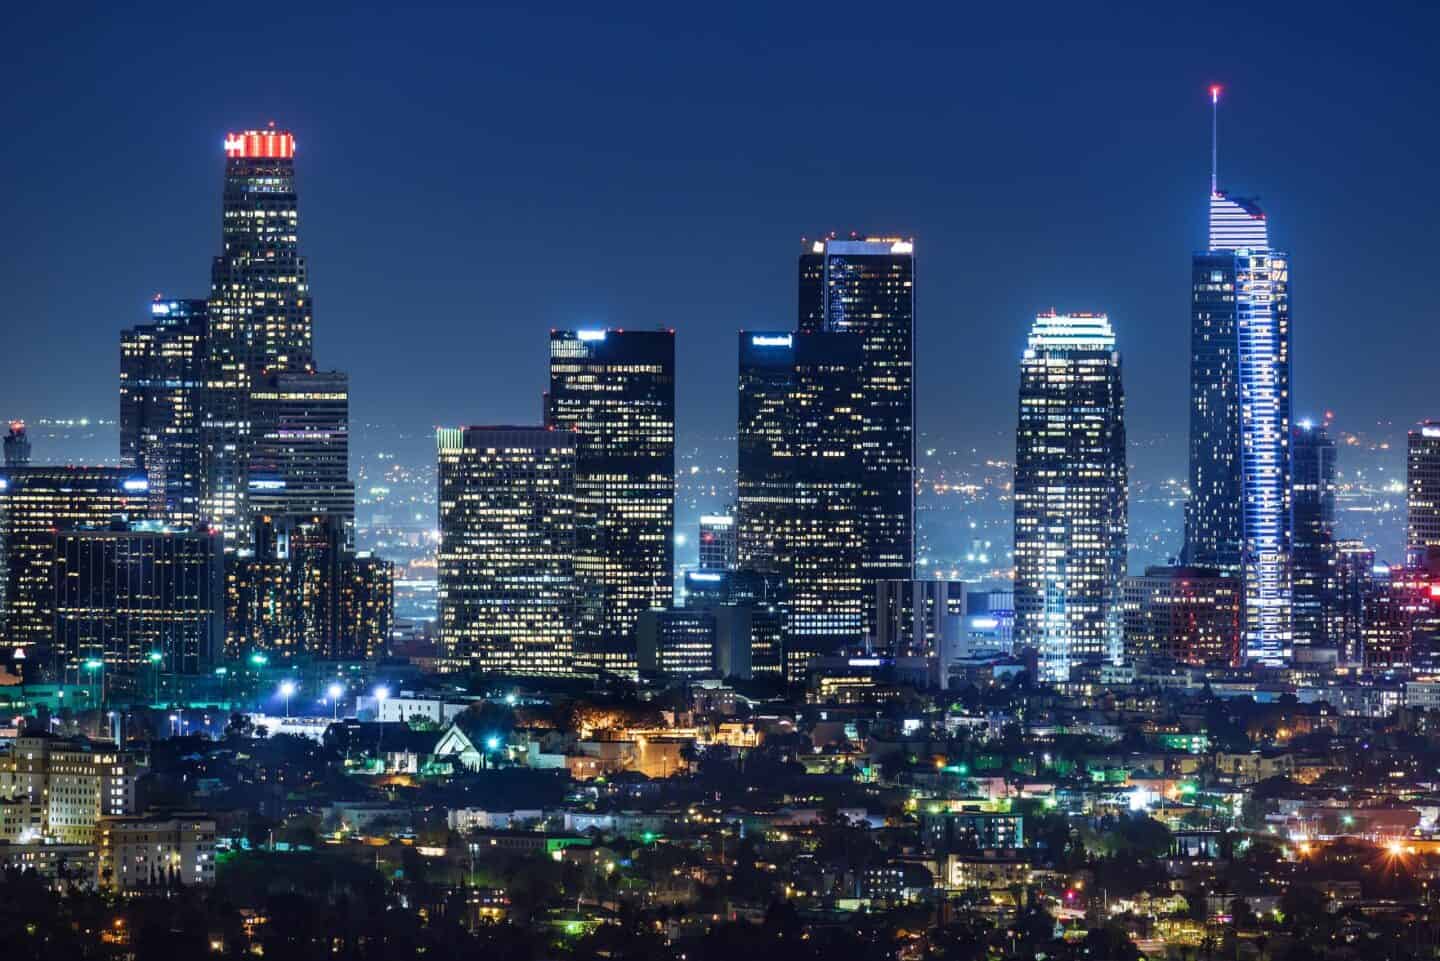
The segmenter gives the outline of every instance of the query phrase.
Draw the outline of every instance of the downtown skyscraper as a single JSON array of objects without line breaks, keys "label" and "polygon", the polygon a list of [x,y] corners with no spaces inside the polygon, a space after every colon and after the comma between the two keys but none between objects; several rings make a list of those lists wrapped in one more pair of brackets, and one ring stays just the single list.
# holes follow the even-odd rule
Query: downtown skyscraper
[{"label": "downtown skyscraper", "polygon": [[673,596],[674,529],[675,365],[674,330],[601,330],[551,331],[546,421],[553,430],[575,432],[575,578],[579,601],[576,644],[576,666],[627,674],[637,671],[635,625],[642,610],[670,607]]},{"label": "downtown skyscraper", "polygon": [[1407,437],[1407,526],[1406,551],[1420,560],[1429,549],[1440,549],[1440,421],[1428,420],[1409,431]]},{"label": "downtown skyscraper", "polygon": [[208,359],[208,306],[206,300],[164,299],[157,297],[149,306],[150,322],[124,331],[121,340],[120,381],[120,441],[122,462],[146,473],[151,500],[150,517],[178,525],[193,525],[199,520],[202,471],[201,407]]},{"label": "downtown skyscraper", "polygon": [[222,533],[225,555],[225,654],[234,658],[255,650],[338,658],[380,649],[387,642],[393,569],[386,562],[354,553],[354,488],[349,476],[349,386],[345,373],[315,369],[308,271],[299,249],[294,135],[274,128],[225,137],[221,253],[213,260],[209,300],[158,300],[151,306],[152,322],[122,336],[121,456],[146,472],[153,515],[176,525],[204,524]]},{"label": "downtown skyscraper", "polygon": [[576,624],[576,432],[530,427],[441,428],[437,433],[440,544],[438,550],[439,643],[447,668],[471,667],[510,674],[563,674],[572,672]]},{"label": "downtown skyscraper", "polygon": [[1021,363],[1014,485],[1016,645],[1035,649],[1043,681],[1066,681],[1075,665],[1121,659],[1123,636],[1121,593],[1127,558],[1127,468],[1121,359],[1108,317],[1103,314],[1050,314],[1036,316]]},{"label": "downtown skyscraper", "polygon": [[299,253],[294,135],[273,129],[227,135],[222,222],[222,250],[213,263],[209,304],[209,353],[203,421],[205,459],[203,509],[207,519],[223,528],[228,545],[240,542],[248,519],[247,495],[252,438],[252,390],[266,374],[313,371],[311,306],[306,263]]},{"label": "downtown skyscraper", "polygon": [[1336,513],[1336,446],[1325,425],[1303,421],[1295,426],[1292,436],[1293,534],[1293,593],[1292,612],[1295,646],[1341,650],[1342,625],[1339,608],[1340,601],[1339,558],[1335,535]]},{"label": "downtown skyscraper", "polygon": [[864,433],[864,339],[856,333],[742,331],[739,336],[739,393],[737,487],[737,563],[741,570],[777,573],[784,585],[783,667],[787,680],[802,681],[810,657],[828,655],[863,638],[867,579],[865,575],[865,484],[861,446]]},{"label": "downtown skyscraper", "polygon": [[831,238],[813,241],[799,259],[798,332],[803,333],[855,333],[863,339],[861,466],[863,509],[862,578],[867,582],[913,578],[915,558],[914,510],[915,450],[914,356],[915,342],[915,254],[913,241],[896,237]]},{"label": "downtown skyscraper", "polygon": [[[1190,463],[1184,556],[1186,563],[1241,576],[1243,596],[1242,655],[1246,661],[1273,666],[1287,664],[1293,655],[1292,576],[1290,327],[1287,255],[1270,247],[1266,216],[1256,204],[1220,191],[1212,168],[1208,249],[1194,256],[1192,264]],[[1212,88],[1212,103],[1218,102],[1219,88]]]}]

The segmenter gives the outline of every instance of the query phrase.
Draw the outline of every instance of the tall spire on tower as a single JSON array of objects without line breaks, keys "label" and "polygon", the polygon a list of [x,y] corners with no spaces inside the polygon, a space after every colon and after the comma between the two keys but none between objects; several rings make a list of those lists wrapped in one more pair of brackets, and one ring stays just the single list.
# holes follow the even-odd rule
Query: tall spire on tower
[{"label": "tall spire on tower", "polygon": [[1210,188],[1212,197],[1218,193],[1218,100],[1222,87],[1218,84],[1212,84],[1209,89],[1212,100],[1212,155]]}]

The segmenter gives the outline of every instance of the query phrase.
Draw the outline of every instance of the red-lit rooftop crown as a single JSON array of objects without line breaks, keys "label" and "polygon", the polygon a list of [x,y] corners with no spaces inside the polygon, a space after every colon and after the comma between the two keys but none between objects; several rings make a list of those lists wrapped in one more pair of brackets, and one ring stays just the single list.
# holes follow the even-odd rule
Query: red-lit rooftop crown
[{"label": "red-lit rooftop crown", "polygon": [[254,131],[227,134],[224,143],[225,154],[229,158],[293,158],[295,149],[294,135],[288,132],[272,130]]}]

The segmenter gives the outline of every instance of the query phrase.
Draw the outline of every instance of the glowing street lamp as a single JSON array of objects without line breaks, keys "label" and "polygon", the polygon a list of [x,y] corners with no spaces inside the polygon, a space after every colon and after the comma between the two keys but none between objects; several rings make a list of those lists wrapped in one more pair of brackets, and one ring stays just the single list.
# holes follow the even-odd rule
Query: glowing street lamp
[{"label": "glowing street lamp", "polygon": [[327,693],[332,703],[332,721],[338,720],[338,703],[344,692],[343,686],[338,683],[331,683],[327,689]]},{"label": "glowing street lamp", "polygon": [[159,685],[160,668],[163,660],[163,655],[158,651],[150,651],[147,656],[147,660],[152,665],[153,673],[154,694],[153,700],[158,703],[159,697],[158,693]]},{"label": "glowing street lamp", "polygon": [[296,685],[293,681],[287,680],[281,683],[279,690],[280,694],[284,697],[286,708],[286,718],[290,718],[290,699],[296,691]]}]

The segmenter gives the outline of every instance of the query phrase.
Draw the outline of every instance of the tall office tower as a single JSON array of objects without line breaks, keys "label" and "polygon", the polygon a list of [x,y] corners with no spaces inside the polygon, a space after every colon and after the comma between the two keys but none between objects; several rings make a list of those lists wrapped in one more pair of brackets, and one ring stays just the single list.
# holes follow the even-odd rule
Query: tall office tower
[{"label": "tall office tower", "polygon": [[733,508],[723,514],[707,514],[701,516],[699,524],[699,566],[701,570],[729,570],[735,568],[737,556],[737,531]]},{"label": "tall office tower", "polygon": [[[226,659],[235,660],[256,652],[287,654],[295,652],[294,638],[299,628],[294,622],[294,610],[287,598],[288,561],[275,555],[273,549],[258,554],[252,545],[227,553],[224,566],[225,586],[225,631],[224,650]],[[265,525],[257,525],[260,532],[268,533],[271,529]]]},{"label": "tall office tower", "polygon": [[226,601],[225,655],[234,658],[255,650],[284,656],[307,655],[318,658],[337,659],[351,658],[360,643],[348,630],[344,604],[348,580],[347,567],[355,556],[347,547],[348,530],[333,516],[256,517],[249,525],[249,536],[244,545],[230,550],[225,567]]},{"label": "tall office tower", "polygon": [[373,659],[387,652],[393,620],[394,563],[367,552],[346,555],[342,563],[342,580],[339,594],[341,626],[337,636],[341,646],[331,652],[333,659]]},{"label": "tall office tower", "polygon": [[520,427],[441,428],[437,433],[439,465],[439,515],[438,584],[440,647],[450,669],[471,667],[510,674],[566,674],[574,670],[577,609],[577,483],[579,432]]},{"label": "tall office tower", "polygon": [[210,342],[203,420],[205,461],[203,509],[207,518],[223,526],[228,544],[243,543],[251,426],[250,391],[263,374],[313,370],[311,304],[305,260],[299,254],[293,134],[272,129],[227,135],[221,254],[214,260],[209,304]]},{"label": "tall office tower", "polygon": [[122,462],[144,471],[150,483],[151,517],[179,525],[192,525],[199,519],[202,462],[200,405],[208,361],[206,300],[163,300],[158,297],[150,305],[151,322],[121,332],[120,393],[120,450]]},{"label": "tall office tower", "polygon": [[891,657],[936,657],[941,653],[943,641],[948,637],[955,638],[963,628],[962,622],[967,612],[966,585],[958,581],[908,579],[897,581],[878,581],[872,588],[871,600],[874,610],[871,619],[878,627],[873,638],[875,652]]},{"label": "tall office tower", "polygon": [[1336,448],[1325,427],[1303,420],[1292,432],[1293,548],[1293,620],[1295,646],[1339,649],[1339,578],[1335,534],[1335,482]]},{"label": "tall office tower", "polygon": [[[1246,660],[1272,666],[1288,663],[1292,654],[1290,331],[1287,256],[1269,246],[1266,216],[1255,203],[1220,192],[1212,167],[1209,248],[1192,258],[1190,462],[1190,498],[1186,506],[1185,563],[1241,574],[1244,591],[1244,655]],[[1218,103],[1219,87],[1212,89],[1212,101]]]},{"label": "tall office tower", "polygon": [[1142,575],[1125,577],[1122,590],[1125,657],[1129,661],[1159,660],[1201,665],[1235,665],[1240,659],[1240,588],[1239,579],[1211,568],[1150,566]]},{"label": "tall office tower", "polygon": [[9,423],[9,428],[4,440],[4,462],[6,467],[23,467],[29,465],[31,456],[31,445],[27,435],[24,422],[20,420],[14,420]]},{"label": "tall office tower", "polygon": [[878,580],[905,580],[914,576],[915,546],[914,522],[915,442],[914,366],[915,272],[913,241],[899,238],[836,239],[832,237],[812,242],[799,259],[799,328],[800,333],[843,332],[858,334],[864,341],[862,376],[863,556],[863,577],[867,584]]},{"label": "tall office tower", "polygon": [[1440,420],[1427,420],[1407,434],[1407,536],[1406,547],[1411,551],[1422,551],[1426,548],[1440,547]]},{"label": "tall office tower", "polygon": [[1417,584],[1413,571],[1406,568],[1381,568],[1374,576],[1365,595],[1365,620],[1361,650],[1365,667],[1410,667],[1417,615],[1430,604],[1427,585]]},{"label": "tall office tower", "polygon": [[54,569],[56,658],[69,670],[78,671],[87,660],[100,659],[107,669],[133,673],[153,668],[171,674],[195,675],[208,670],[222,650],[224,612],[223,551],[218,534],[168,527],[152,522],[134,522],[95,529],[64,531],[55,535]]},{"label": "tall office tower", "polygon": [[633,674],[637,669],[634,629],[640,611],[670,607],[673,598],[674,516],[675,351],[673,330],[606,330],[552,331],[550,342],[550,383],[546,424],[556,430],[575,432],[575,578],[581,603],[576,638],[576,664],[594,669]]},{"label": "tall office tower", "polygon": [[148,503],[148,483],[144,476],[125,468],[69,466],[32,466],[8,468],[0,476],[0,549],[3,553],[4,595],[3,606],[6,647],[31,662],[30,671],[45,668],[54,635],[55,583],[53,577],[56,533],[83,527],[106,527],[116,518],[144,519]]},{"label": "tall office tower", "polygon": [[739,567],[779,573],[785,583],[787,611],[783,657],[787,681],[803,681],[809,659],[862,643],[865,631],[864,512],[861,440],[863,433],[863,338],[853,333],[741,332],[739,340],[739,390],[737,498]]},{"label": "tall office tower", "polygon": [[1118,661],[1122,655],[1121,582],[1126,573],[1127,471],[1121,360],[1109,320],[1105,314],[1051,314],[1037,315],[1021,365],[1014,489],[1016,642],[1038,651],[1041,676],[1048,681],[1067,681],[1072,665],[1105,660]]},{"label": "tall office tower", "polygon": [[251,428],[247,486],[250,512],[253,517],[267,516],[280,523],[286,518],[328,518],[346,533],[346,545],[354,517],[354,489],[348,473],[349,404],[348,376],[340,372],[284,372],[260,376],[250,396]]},{"label": "tall office tower", "polygon": [[1363,662],[1363,644],[1365,600],[1372,588],[1375,564],[1375,552],[1359,540],[1341,540],[1336,542],[1337,569],[1337,603],[1334,621],[1339,663],[1357,665]]}]

